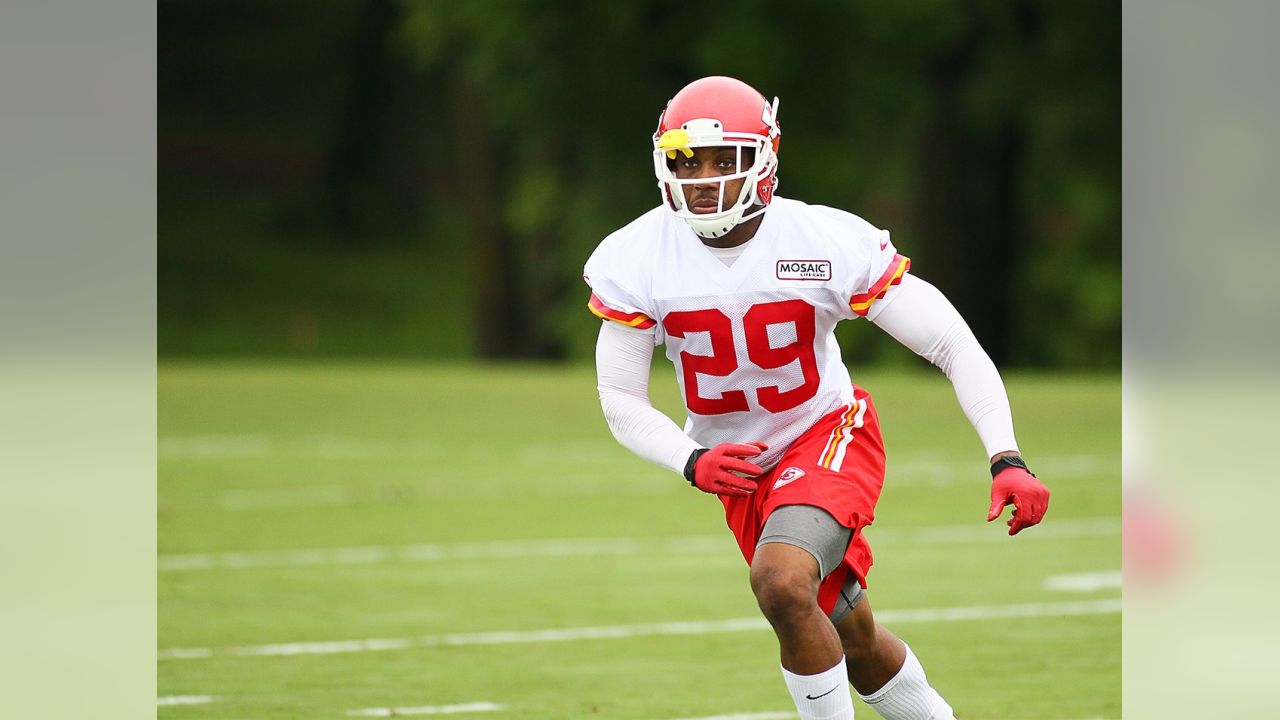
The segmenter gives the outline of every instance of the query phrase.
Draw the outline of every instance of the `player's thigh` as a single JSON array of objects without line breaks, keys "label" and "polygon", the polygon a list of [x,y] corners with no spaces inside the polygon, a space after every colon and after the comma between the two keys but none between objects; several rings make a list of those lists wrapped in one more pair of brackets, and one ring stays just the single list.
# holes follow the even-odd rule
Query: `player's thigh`
[{"label": "player's thigh", "polygon": [[852,537],[852,530],[838,523],[829,512],[819,507],[808,505],[786,505],[776,508],[767,518],[760,535],[756,550],[757,555],[770,544],[779,544],[798,548],[807,552],[816,564],[817,579],[824,579],[842,563]]}]

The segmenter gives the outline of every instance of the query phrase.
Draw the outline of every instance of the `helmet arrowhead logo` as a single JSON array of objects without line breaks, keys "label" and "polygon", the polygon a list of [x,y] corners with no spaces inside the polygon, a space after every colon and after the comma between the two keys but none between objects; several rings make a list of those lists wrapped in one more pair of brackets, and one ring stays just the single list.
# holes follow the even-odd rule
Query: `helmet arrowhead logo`
[{"label": "helmet arrowhead logo", "polygon": [[761,120],[769,130],[769,138],[777,137],[780,133],[780,129],[776,121],[776,113],[779,102],[779,98],[775,97],[772,105],[767,102],[763,105]]},{"label": "helmet arrowhead logo", "polygon": [[785,469],[774,484],[773,489],[777,489],[798,480],[806,474],[802,469],[793,466]]}]

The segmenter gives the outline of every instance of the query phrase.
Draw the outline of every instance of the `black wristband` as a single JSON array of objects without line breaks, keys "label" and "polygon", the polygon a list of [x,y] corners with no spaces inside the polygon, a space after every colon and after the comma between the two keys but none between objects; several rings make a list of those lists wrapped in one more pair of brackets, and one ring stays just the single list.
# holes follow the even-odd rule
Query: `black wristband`
[{"label": "black wristband", "polygon": [[699,458],[710,450],[707,448],[699,448],[691,453],[684,467],[683,474],[690,485],[696,487],[694,479],[694,468]]},{"label": "black wristband", "polygon": [[1001,457],[991,465],[991,472],[993,479],[1001,471],[1009,467],[1019,468],[1025,471],[1033,477],[1037,477],[1028,467],[1023,459],[1017,455]]}]

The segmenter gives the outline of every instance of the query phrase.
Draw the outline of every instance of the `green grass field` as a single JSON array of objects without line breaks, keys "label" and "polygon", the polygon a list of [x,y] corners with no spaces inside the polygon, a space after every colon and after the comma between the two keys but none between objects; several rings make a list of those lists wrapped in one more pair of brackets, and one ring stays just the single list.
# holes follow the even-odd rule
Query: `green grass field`
[{"label": "green grass field", "polygon": [[[159,370],[159,696],[205,696],[204,703],[159,706],[160,718],[343,718],[355,711],[400,707],[478,718],[620,718],[789,717],[790,701],[778,671],[775,639],[758,617],[746,572],[714,498],[690,489],[681,478],[636,459],[613,441],[598,410],[591,368],[345,364],[165,362]],[[856,374],[877,400],[889,453],[889,477],[870,538],[877,557],[869,597],[883,621],[909,642],[960,718],[1117,718],[1121,715],[1119,590],[1104,574],[1120,570],[1120,395],[1118,376],[1016,375],[1007,378],[1024,455],[1055,493],[1045,524],[1009,539],[1002,523],[984,523],[989,479],[981,448],[940,373]],[[654,402],[674,416],[680,407],[668,366],[656,369]],[[1077,581],[1074,590],[1051,589],[1050,577]],[[859,717],[876,716],[859,703]]]}]

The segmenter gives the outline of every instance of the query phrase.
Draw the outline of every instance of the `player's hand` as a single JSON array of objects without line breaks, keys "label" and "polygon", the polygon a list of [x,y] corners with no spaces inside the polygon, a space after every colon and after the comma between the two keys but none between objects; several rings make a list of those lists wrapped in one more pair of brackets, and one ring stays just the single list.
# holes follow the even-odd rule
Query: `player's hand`
[{"label": "player's hand", "polygon": [[1048,508],[1050,493],[1049,489],[1025,468],[1006,466],[993,477],[991,500],[987,520],[992,521],[1000,516],[1004,507],[1012,503],[1016,507],[1008,522],[1010,536],[1014,535],[1023,529],[1038,524],[1043,518]]},{"label": "player's hand", "polygon": [[746,444],[722,443],[708,450],[695,451],[685,473],[686,477],[694,487],[710,494],[734,496],[747,496],[756,490],[757,484],[754,478],[763,474],[765,470],[743,458],[757,457],[769,447],[757,441]]}]

